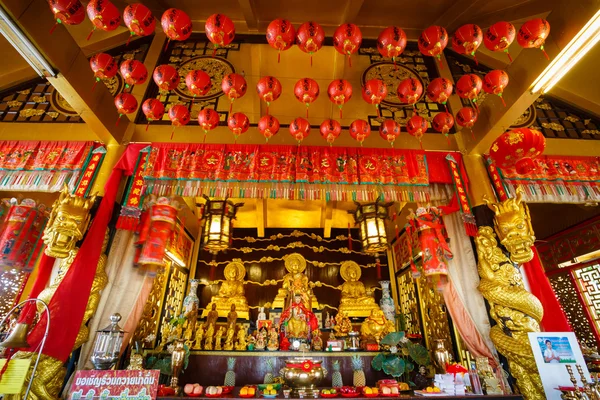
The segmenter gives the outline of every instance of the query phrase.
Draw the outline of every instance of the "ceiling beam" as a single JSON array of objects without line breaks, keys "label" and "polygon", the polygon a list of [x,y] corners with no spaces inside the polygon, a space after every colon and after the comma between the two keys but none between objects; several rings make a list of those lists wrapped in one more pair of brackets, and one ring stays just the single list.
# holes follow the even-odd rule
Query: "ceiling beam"
[{"label": "ceiling beam", "polygon": [[256,216],[257,236],[263,238],[261,237],[265,237],[265,228],[267,224],[267,199],[255,199],[256,207]]},{"label": "ceiling beam", "polygon": [[364,3],[364,0],[348,0],[345,9],[341,15],[341,19],[340,24],[349,23],[356,23],[358,15]]},{"label": "ceiling beam", "polygon": [[254,5],[252,0],[238,0],[238,4],[241,10],[243,15],[246,22],[247,28],[249,32],[258,32],[258,19]]},{"label": "ceiling beam", "polygon": [[455,22],[464,15],[469,13],[469,11],[475,7],[479,3],[483,2],[480,0],[457,0],[459,1],[452,2],[451,6],[430,25],[436,25],[440,26],[445,27],[447,31],[451,34],[455,27]]},{"label": "ceiling beam", "polygon": [[[535,0],[531,1],[522,1],[506,2],[507,7],[496,9],[490,12],[481,14],[467,13],[462,14],[451,24],[447,28],[450,35],[457,28],[464,24],[471,23],[475,23],[483,29],[484,29],[501,20],[515,23],[521,21],[525,21],[535,17],[546,16],[552,10],[556,8],[557,4],[561,0]],[[551,37],[555,29],[552,25],[552,29]]]}]

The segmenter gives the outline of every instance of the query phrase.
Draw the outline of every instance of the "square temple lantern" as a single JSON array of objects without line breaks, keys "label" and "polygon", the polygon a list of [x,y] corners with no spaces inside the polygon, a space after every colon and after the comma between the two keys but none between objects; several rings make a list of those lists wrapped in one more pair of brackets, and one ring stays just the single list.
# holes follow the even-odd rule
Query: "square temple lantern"
[{"label": "square temple lantern", "polygon": [[203,227],[203,233],[202,244],[205,249],[212,253],[216,253],[220,251],[225,250],[229,247],[232,231],[232,220],[235,219],[238,208],[244,205],[244,203],[234,203],[229,200],[211,200],[208,196],[204,195],[206,202],[202,211]]},{"label": "square temple lantern", "polygon": [[362,204],[355,202],[357,207],[355,211],[347,211],[355,217],[355,223],[359,226],[363,250],[368,253],[375,253],[384,252],[388,249],[388,244],[385,221],[389,219],[388,209],[394,202],[382,203],[378,200],[373,203]]},{"label": "square temple lantern", "polygon": [[117,313],[110,316],[111,324],[103,329],[97,331],[95,341],[93,352],[91,358],[92,363],[97,370],[107,370],[112,368],[118,360],[125,332],[121,328],[118,323],[121,319],[121,315]]}]

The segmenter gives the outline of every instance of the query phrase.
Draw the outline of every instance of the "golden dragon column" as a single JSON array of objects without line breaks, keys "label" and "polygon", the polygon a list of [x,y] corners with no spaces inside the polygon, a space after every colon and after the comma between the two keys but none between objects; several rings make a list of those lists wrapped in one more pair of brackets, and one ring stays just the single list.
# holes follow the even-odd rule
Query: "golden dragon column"
[{"label": "golden dragon column", "polygon": [[475,238],[479,262],[478,269],[481,280],[478,288],[490,305],[490,314],[497,324],[490,330],[490,336],[498,351],[508,359],[511,373],[516,378],[518,388],[526,400],[544,399],[545,395],[528,336],[528,332],[540,332],[539,324],[543,315],[543,309],[539,300],[525,289],[518,265],[531,260],[534,256],[531,247],[536,239],[532,230],[528,208],[521,198],[522,192],[518,190],[516,198],[512,198],[499,203],[486,203],[495,212],[494,223],[495,229],[501,244],[509,251],[510,259],[499,246],[493,229],[488,226],[479,227],[478,237]]}]

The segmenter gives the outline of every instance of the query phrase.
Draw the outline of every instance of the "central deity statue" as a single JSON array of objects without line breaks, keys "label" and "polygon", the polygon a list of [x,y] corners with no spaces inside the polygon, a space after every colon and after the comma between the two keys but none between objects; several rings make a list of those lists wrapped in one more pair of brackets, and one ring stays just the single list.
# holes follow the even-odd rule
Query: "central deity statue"
[{"label": "central deity statue", "polygon": [[285,256],[285,267],[288,272],[283,278],[282,288],[280,288],[272,304],[272,308],[278,308],[285,309],[291,305],[296,295],[300,295],[302,303],[307,309],[311,310],[318,307],[318,302],[310,287],[308,278],[304,272],[306,268],[306,261],[304,257],[298,253],[293,253]]},{"label": "central deity statue", "polygon": [[368,293],[363,283],[359,281],[361,274],[360,266],[355,261],[346,261],[341,264],[340,273],[341,277],[344,279],[345,283],[341,285],[341,298],[339,312],[345,314],[350,317],[368,317],[374,309],[379,310],[379,306],[375,301],[373,296]]},{"label": "central deity statue", "polygon": [[318,321],[316,317],[312,312],[311,309],[305,306],[302,295],[300,293],[296,293],[290,306],[285,309],[281,314],[279,327],[282,337],[285,337],[293,344],[296,339],[303,342],[309,342],[311,338],[311,333],[316,330],[318,331]]},{"label": "central deity statue", "polygon": [[224,270],[225,281],[223,281],[219,290],[218,295],[212,297],[211,302],[204,311],[203,316],[207,315],[213,304],[216,304],[216,309],[218,313],[219,317],[227,317],[231,310],[233,305],[235,305],[235,310],[239,319],[249,319],[249,307],[244,292],[244,279],[246,272],[243,264],[238,261],[228,263]]}]

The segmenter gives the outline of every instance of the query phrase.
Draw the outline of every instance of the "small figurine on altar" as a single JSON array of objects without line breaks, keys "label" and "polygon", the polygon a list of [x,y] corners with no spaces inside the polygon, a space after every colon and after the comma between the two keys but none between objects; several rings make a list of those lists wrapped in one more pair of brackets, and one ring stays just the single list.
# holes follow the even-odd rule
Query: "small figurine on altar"
[{"label": "small figurine on altar", "polygon": [[345,283],[341,285],[341,298],[339,312],[345,312],[348,316],[357,317],[367,317],[373,309],[378,309],[379,305],[375,302],[374,298],[366,289],[364,285],[360,280],[361,274],[361,268],[355,261],[344,261],[340,268],[340,276],[344,279]]},{"label": "small figurine on altar", "polygon": [[345,312],[339,311],[335,318],[335,325],[333,329],[338,337],[343,337],[348,336],[348,333],[352,331],[352,325],[350,320]]},{"label": "small figurine on altar", "polygon": [[195,336],[194,343],[192,348],[196,350],[201,350],[202,348],[202,342],[204,334],[204,325],[200,325],[196,331]]},{"label": "small figurine on altar", "polygon": [[237,318],[236,306],[235,304],[231,304],[231,308],[229,313],[227,317],[227,329],[229,329],[233,327],[235,329]]},{"label": "small figurine on altar", "polygon": [[212,331],[214,335],[214,333],[216,328],[215,327],[219,315],[216,309],[216,304],[212,304],[211,309],[208,314],[207,319],[204,325],[205,331],[208,332],[208,330],[212,325]]},{"label": "small figurine on altar", "polygon": [[381,309],[373,309],[370,316],[362,323],[361,330],[361,336],[364,341],[374,341],[379,344],[380,340],[389,333],[394,332],[395,328],[394,323],[388,320]]},{"label": "small figurine on altar", "polygon": [[221,326],[217,331],[215,337],[214,350],[222,350],[222,338],[225,333],[225,328]]},{"label": "small figurine on altar", "polygon": [[264,350],[266,346],[266,342],[267,334],[266,330],[264,327],[257,331],[257,335],[255,348],[258,350]]},{"label": "small figurine on altar", "polygon": [[276,328],[272,327],[269,333],[269,338],[267,346],[267,350],[271,351],[275,351],[279,349],[279,333],[278,333]]},{"label": "small figurine on altar", "polygon": [[246,329],[244,329],[240,326],[237,333],[237,342],[235,346],[235,350],[239,351],[243,351],[247,350],[247,346],[246,333],[247,335]]},{"label": "small figurine on altar", "polygon": [[234,346],[235,326],[234,326],[227,329],[227,333],[225,343],[223,347],[223,350],[229,351],[233,350]]},{"label": "small figurine on altar", "polygon": [[254,335],[250,334],[249,336],[248,334],[247,345],[247,349],[248,351],[252,351],[255,350],[256,342],[256,338]]},{"label": "small figurine on altar", "polygon": [[205,335],[204,350],[213,350],[213,337],[215,333],[214,330],[214,325],[209,325]]},{"label": "small figurine on altar", "polygon": [[325,312],[324,321],[324,325],[325,329],[327,329],[331,328],[331,323],[330,321],[328,312]]},{"label": "small figurine on altar", "polygon": [[311,310],[307,308],[303,302],[303,297],[299,294],[295,294],[293,303],[286,309],[281,314],[279,326],[280,332],[293,343],[297,341],[298,345],[302,342],[306,342],[310,341],[310,333],[316,329],[318,329],[318,320]]},{"label": "small figurine on altar", "polygon": [[318,329],[313,331],[312,336],[312,350],[317,351],[322,351],[323,349],[323,343],[320,330],[319,331]]},{"label": "small figurine on altar", "polygon": [[267,319],[264,307],[259,307],[259,311],[256,324],[258,328],[259,324],[260,326],[260,321],[263,321]]},{"label": "small figurine on altar", "polygon": [[431,385],[431,379],[427,377],[427,371],[425,366],[420,366],[418,372],[414,378],[414,382],[416,387],[416,389],[421,390],[425,389]]},{"label": "small figurine on altar", "polygon": [[288,351],[291,345],[291,344],[287,337],[283,337],[283,338],[280,343],[280,350],[284,351]]},{"label": "small figurine on altar", "polygon": [[130,362],[127,368],[125,369],[130,370],[143,370],[143,359],[144,361],[143,355],[136,351],[132,353],[130,358]]}]

